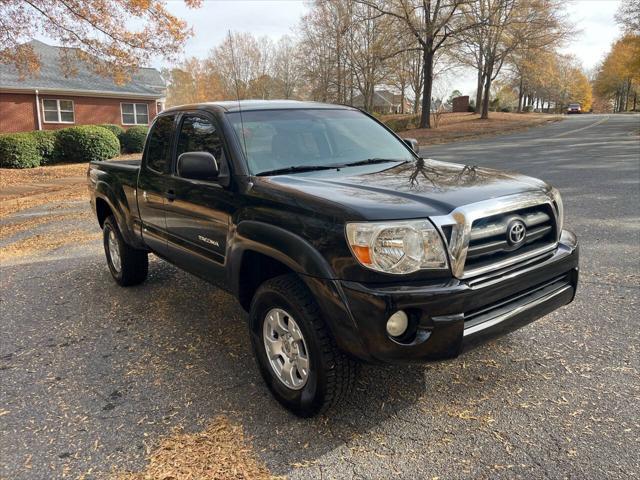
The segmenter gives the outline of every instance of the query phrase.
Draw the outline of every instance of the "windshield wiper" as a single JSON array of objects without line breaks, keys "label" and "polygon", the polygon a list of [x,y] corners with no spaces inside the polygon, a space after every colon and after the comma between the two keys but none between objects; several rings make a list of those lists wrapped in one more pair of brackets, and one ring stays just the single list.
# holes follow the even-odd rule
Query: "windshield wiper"
[{"label": "windshield wiper", "polygon": [[278,169],[264,171],[256,174],[258,176],[266,176],[279,175],[291,173],[297,173],[314,171],[338,169],[348,167],[380,163],[399,162],[404,163],[408,160],[377,158],[372,158],[364,160],[349,163],[345,163],[324,165],[303,165],[286,167]]},{"label": "windshield wiper", "polygon": [[293,166],[260,172],[255,175],[259,176],[263,176],[280,175],[290,173],[297,173],[313,171],[324,170],[329,170],[339,168],[331,165],[300,165],[298,166]]},{"label": "windshield wiper", "polygon": [[341,163],[340,167],[347,167],[364,165],[373,164],[383,163],[396,162],[406,163],[408,160],[395,159],[385,158],[370,158],[364,160],[342,164]]}]

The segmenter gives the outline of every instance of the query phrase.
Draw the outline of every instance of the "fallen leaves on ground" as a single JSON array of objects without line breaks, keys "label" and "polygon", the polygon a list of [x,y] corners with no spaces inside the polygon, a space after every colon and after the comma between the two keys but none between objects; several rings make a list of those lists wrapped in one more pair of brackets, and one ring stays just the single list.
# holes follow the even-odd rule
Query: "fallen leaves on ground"
[{"label": "fallen leaves on ground", "polygon": [[43,189],[43,192],[32,195],[27,195],[14,198],[4,199],[0,202],[0,218],[4,217],[13,213],[23,210],[49,204],[61,204],[65,202],[78,201],[85,200],[89,203],[89,198],[86,185],[67,185],[49,189]]},{"label": "fallen leaves on ground", "polygon": [[82,219],[91,220],[90,210],[68,214],[51,214],[42,216],[38,216],[19,221],[15,223],[0,224],[0,240],[27,231],[29,231],[38,226],[51,223]]},{"label": "fallen leaves on ground", "polygon": [[267,469],[257,458],[245,439],[242,426],[232,423],[226,416],[216,416],[203,431],[194,433],[177,432],[165,438],[150,456],[148,465],[143,472],[129,472],[116,474],[115,479],[120,480],[230,480],[245,479],[260,480],[273,478]]},{"label": "fallen leaves on ground", "polygon": [[56,232],[41,234],[37,234],[10,244],[4,247],[0,251],[0,262],[6,261],[11,259],[39,254],[45,251],[50,251],[68,244],[78,244],[85,243],[99,239],[101,236],[101,232],[89,232],[80,230],[62,233]]},{"label": "fallen leaves on ground", "polygon": [[[39,167],[23,169],[18,169],[0,168],[0,189],[8,186],[21,185],[27,183],[41,183],[53,180],[74,177],[79,177],[86,178],[88,167],[88,163],[83,162],[79,163],[73,163],[50,165]],[[141,154],[124,154],[112,160],[132,160],[139,159]]]},{"label": "fallen leaves on ground", "polygon": [[[53,202],[88,200],[87,179],[88,164],[86,162],[78,163],[52,165],[27,169],[14,169],[0,168],[0,217],[8,215],[25,209],[39,206]],[[140,154],[125,154],[112,160],[134,160],[140,158]]]},{"label": "fallen leaves on ground", "polygon": [[500,112],[490,112],[490,119],[481,120],[479,114],[471,113],[444,113],[437,128],[425,129],[414,129],[402,132],[401,137],[418,139],[419,145],[446,143],[458,140],[488,135],[496,135],[516,131],[543,124],[560,120],[563,116],[537,113],[529,113],[525,114]]}]

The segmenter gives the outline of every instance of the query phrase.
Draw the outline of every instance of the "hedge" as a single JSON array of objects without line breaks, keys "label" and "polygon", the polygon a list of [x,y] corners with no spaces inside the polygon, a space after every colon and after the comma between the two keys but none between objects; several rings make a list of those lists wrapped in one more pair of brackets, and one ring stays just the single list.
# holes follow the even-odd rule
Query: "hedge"
[{"label": "hedge", "polygon": [[35,137],[29,132],[24,133],[17,133],[0,135],[0,167],[7,168],[30,168],[40,166],[42,158]]},{"label": "hedge", "polygon": [[395,132],[399,132],[415,128],[419,125],[420,115],[416,114],[417,115],[406,115],[388,118],[382,120],[384,124]]},{"label": "hedge", "polygon": [[119,137],[123,150],[127,153],[142,153],[148,130],[148,127],[142,126],[133,126],[122,133]]},{"label": "hedge", "polygon": [[50,164],[55,162],[56,131],[47,131],[43,130],[30,132],[29,133],[34,139],[38,151],[40,155],[40,164]]},{"label": "hedge", "polygon": [[124,133],[125,129],[118,125],[112,124],[101,124],[97,126],[99,126],[108,130],[112,132],[118,138]]},{"label": "hedge", "polygon": [[120,152],[120,144],[117,137],[113,133],[102,127],[86,125],[72,127],[59,130],[56,133],[55,160],[67,162],[88,162],[94,160],[105,160],[118,156]]}]

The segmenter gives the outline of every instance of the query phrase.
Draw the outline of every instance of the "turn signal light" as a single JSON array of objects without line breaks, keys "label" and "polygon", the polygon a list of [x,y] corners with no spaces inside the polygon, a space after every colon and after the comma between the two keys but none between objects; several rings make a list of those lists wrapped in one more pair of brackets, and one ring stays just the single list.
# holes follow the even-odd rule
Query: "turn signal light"
[{"label": "turn signal light", "polygon": [[367,246],[363,246],[356,245],[352,246],[353,252],[357,258],[362,264],[369,265],[372,263],[370,252],[370,248]]}]

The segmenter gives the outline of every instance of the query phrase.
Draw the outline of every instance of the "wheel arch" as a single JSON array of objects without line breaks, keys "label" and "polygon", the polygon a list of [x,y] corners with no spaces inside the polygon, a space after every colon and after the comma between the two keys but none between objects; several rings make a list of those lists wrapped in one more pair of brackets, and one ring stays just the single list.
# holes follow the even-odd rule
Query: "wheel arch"
[{"label": "wheel arch", "polygon": [[349,309],[341,286],[328,263],[310,243],[293,233],[269,224],[253,221],[239,223],[233,234],[228,255],[228,280],[231,292],[239,301],[245,311],[249,311],[253,297],[261,284],[271,278],[289,273],[297,275],[310,291],[320,308],[325,322],[341,349],[363,359],[367,358],[366,349],[358,332],[357,324]]}]

